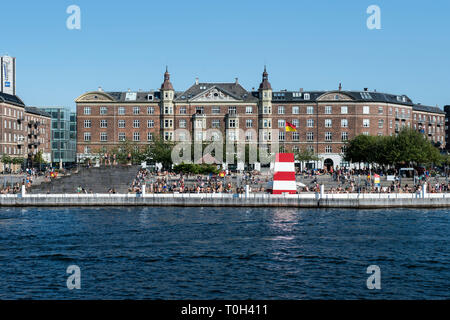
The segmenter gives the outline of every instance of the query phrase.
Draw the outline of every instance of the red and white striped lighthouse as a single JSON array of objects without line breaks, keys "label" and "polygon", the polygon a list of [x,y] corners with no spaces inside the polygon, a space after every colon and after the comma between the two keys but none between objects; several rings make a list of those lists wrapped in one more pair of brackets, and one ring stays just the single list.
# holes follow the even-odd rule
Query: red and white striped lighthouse
[{"label": "red and white striped lighthouse", "polygon": [[273,182],[272,194],[281,194],[283,193],[296,194],[296,180],[295,176],[294,153],[277,153],[275,162]]}]

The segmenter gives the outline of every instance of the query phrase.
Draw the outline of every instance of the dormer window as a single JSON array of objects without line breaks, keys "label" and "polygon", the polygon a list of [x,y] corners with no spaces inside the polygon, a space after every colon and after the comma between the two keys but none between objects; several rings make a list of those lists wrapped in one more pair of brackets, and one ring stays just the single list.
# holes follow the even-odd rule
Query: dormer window
[{"label": "dormer window", "polygon": [[151,94],[147,95],[147,99],[148,101],[152,101],[153,99],[153,95],[149,95]]},{"label": "dormer window", "polygon": [[310,98],[310,94],[309,93],[305,93],[304,96],[304,100],[309,100]]}]

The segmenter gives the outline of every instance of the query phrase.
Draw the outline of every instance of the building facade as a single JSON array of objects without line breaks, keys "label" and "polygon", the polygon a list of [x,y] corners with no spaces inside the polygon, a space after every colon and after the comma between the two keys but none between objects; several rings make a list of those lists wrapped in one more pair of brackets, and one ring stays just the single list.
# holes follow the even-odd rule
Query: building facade
[{"label": "building facade", "polygon": [[[445,141],[448,141],[448,139],[450,135],[449,123],[450,121],[450,105],[446,105],[445,107],[444,105],[445,119],[444,127],[445,129]],[[450,152],[450,143],[449,145],[447,142],[446,147],[447,152]]]},{"label": "building facade", "polygon": [[51,115],[51,161],[54,166],[62,166],[76,162],[76,128],[73,123],[76,123],[76,118],[69,108],[61,107],[41,107],[41,109]]},{"label": "building facade", "polygon": [[[1,157],[6,156],[10,158],[23,158],[26,166],[26,161],[42,150],[44,160],[50,161],[50,116],[41,110],[30,107],[26,107],[22,100],[17,96],[4,93],[0,93],[0,151]],[[0,171],[4,172],[5,164],[1,161]],[[8,166],[17,169],[20,165]]]},{"label": "building facade", "polygon": [[47,163],[51,163],[51,115],[46,112],[45,111],[35,107],[25,107],[25,141],[27,145],[27,157],[28,167],[33,166],[33,158],[38,152],[42,151],[42,158]]},{"label": "building facade", "polygon": [[[438,142],[441,147],[445,147],[445,133],[441,130],[445,115],[439,108],[427,107],[415,104],[406,96],[367,91],[343,91],[340,85],[337,90],[327,91],[274,91],[269,81],[269,76],[265,68],[258,90],[248,91],[239,84],[238,79],[229,83],[205,83],[197,81],[185,91],[175,91],[170,80],[170,75],[166,69],[160,90],[144,92],[105,92],[100,88],[96,91],[84,93],[75,100],[77,107],[77,157],[81,159],[105,152],[119,146],[121,141],[132,141],[138,146],[145,146],[157,136],[173,141],[194,140],[209,141],[214,138],[214,130],[225,138],[240,143],[253,142],[270,144],[278,141],[281,151],[289,151],[309,149],[319,156],[321,160],[315,164],[319,167],[328,166],[347,166],[342,157],[346,142],[359,134],[376,135],[394,135],[404,127],[419,129],[419,121],[425,116],[435,122],[427,122],[426,133],[431,141]],[[286,132],[285,127],[287,121],[297,128],[297,132]]]}]

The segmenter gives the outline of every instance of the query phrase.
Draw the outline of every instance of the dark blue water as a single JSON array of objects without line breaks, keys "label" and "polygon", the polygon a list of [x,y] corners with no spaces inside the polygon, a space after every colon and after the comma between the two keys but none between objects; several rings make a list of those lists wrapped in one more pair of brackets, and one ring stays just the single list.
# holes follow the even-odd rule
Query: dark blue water
[{"label": "dark blue water", "polygon": [[[198,299],[442,299],[450,297],[450,263],[449,230],[450,216],[448,210],[347,210],[294,209],[182,208],[161,208],[0,208],[0,299]],[[73,263],[81,268],[81,290],[68,290],[66,268]],[[381,290],[369,290],[366,285],[368,265],[378,265],[381,270]]]}]

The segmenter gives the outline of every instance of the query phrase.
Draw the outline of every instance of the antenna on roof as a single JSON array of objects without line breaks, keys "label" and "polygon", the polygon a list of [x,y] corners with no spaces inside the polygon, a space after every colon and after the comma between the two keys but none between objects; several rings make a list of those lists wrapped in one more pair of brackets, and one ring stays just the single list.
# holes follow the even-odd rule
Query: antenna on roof
[{"label": "antenna on roof", "polygon": [[198,85],[199,83],[199,79],[197,76],[195,79],[195,84]]},{"label": "antenna on roof", "polygon": [[339,83],[339,91],[343,90],[342,89],[342,85],[343,84]]}]

